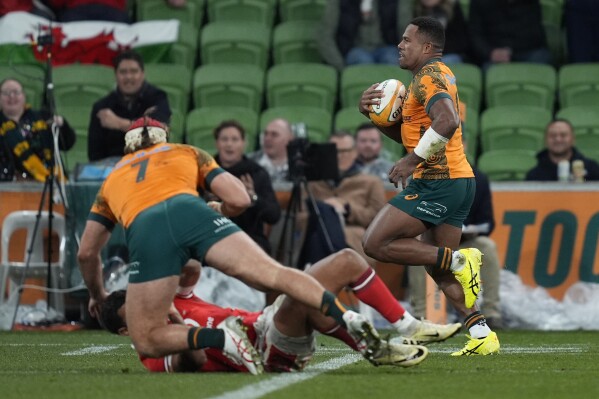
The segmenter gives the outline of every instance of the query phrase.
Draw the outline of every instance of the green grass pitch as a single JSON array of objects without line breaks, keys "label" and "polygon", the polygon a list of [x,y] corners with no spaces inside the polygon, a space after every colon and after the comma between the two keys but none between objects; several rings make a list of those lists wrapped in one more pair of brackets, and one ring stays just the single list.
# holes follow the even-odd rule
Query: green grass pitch
[{"label": "green grass pitch", "polygon": [[134,398],[300,398],[305,399],[328,398],[336,399],[353,398],[437,398],[441,399],[538,398],[542,399],[563,398],[599,398],[599,332],[589,331],[564,332],[500,331],[501,354],[495,356],[454,358],[448,354],[460,348],[467,339],[462,335],[429,347],[431,354],[421,365],[410,368],[374,367],[338,342],[327,337],[318,337],[318,350],[310,368],[299,374],[266,374],[258,377],[236,373],[187,374],[172,375],[147,373],[138,361],[128,339],[99,331],[79,331],[66,333],[30,332],[0,332],[0,399],[45,398],[125,399]]}]

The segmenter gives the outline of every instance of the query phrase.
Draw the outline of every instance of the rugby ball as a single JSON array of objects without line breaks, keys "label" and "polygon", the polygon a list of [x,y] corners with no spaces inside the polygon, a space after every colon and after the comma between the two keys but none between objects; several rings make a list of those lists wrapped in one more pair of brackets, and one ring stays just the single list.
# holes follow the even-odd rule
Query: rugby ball
[{"label": "rugby ball", "polygon": [[404,85],[401,81],[394,79],[387,79],[379,84],[376,88],[376,90],[381,90],[384,94],[380,100],[380,104],[375,105],[371,105],[371,111],[369,115],[370,120],[377,125],[385,127],[394,125],[396,123],[401,119],[401,115],[403,103],[406,93],[406,89]]}]

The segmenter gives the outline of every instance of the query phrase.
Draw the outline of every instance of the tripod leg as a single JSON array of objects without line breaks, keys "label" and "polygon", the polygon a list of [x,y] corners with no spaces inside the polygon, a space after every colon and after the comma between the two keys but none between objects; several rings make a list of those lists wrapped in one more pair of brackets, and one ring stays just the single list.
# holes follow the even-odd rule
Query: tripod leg
[{"label": "tripod leg", "polygon": [[306,191],[311,204],[314,211],[320,227],[324,235],[327,246],[331,253],[336,252],[334,247],[329,233],[316,202],[316,201],[309,188],[308,182],[304,179],[303,183]]}]

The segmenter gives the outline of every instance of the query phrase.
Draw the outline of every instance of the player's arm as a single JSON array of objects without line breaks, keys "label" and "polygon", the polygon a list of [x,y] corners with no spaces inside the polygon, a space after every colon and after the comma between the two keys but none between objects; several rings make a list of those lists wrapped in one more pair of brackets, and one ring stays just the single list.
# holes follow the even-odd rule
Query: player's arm
[{"label": "player's arm", "polygon": [[210,183],[210,191],[222,200],[218,211],[225,216],[229,217],[233,217],[240,214],[251,205],[251,200],[243,184],[238,178],[227,172],[224,172],[217,175]]},{"label": "player's arm", "polygon": [[408,177],[411,176],[415,168],[422,162],[445,147],[459,125],[459,117],[453,106],[453,102],[447,98],[441,98],[434,102],[428,112],[429,116],[432,121],[431,125],[420,139],[414,150],[397,162],[389,174],[389,180],[397,186],[400,181],[402,185],[402,189],[406,187]]},{"label": "player's arm", "polygon": [[[369,113],[371,109],[371,105],[379,104],[383,94],[382,90],[377,90],[376,88],[379,83],[375,83],[365,90],[362,95],[359,104],[359,112],[363,114],[365,117],[369,118]],[[388,137],[397,142],[401,144],[402,143],[401,134],[401,122],[392,126],[386,127],[380,126],[376,126],[380,131]]]},{"label": "player's arm", "polygon": [[98,308],[101,303],[108,295],[104,288],[102,269],[101,250],[108,241],[112,232],[102,223],[92,220],[88,220],[82,236],[77,257],[83,279],[89,291],[90,296],[89,309],[91,315],[95,317],[97,314]]}]

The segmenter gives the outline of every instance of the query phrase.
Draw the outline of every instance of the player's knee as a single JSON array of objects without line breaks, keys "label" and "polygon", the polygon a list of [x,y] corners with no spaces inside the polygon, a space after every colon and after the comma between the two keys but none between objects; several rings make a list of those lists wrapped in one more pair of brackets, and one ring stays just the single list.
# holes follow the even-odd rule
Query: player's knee
[{"label": "player's knee", "polygon": [[164,353],[160,352],[157,343],[153,339],[151,334],[146,334],[139,336],[134,335],[136,334],[131,334],[131,339],[136,351],[140,354],[145,357],[152,358],[157,358],[161,357],[165,355]]},{"label": "player's knee", "polygon": [[363,257],[356,251],[350,248],[345,248],[337,253],[339,260],[343,264],[345,269],[352,268],[361,268],[366,264],[367,264]]},{"label": "player's knee", "polygon": [[383,247],[371,234],[365,234],[362,239],[362,244],[364,252],[367,256],[371,257],[376,259],[378,254],[379,254]]}]

